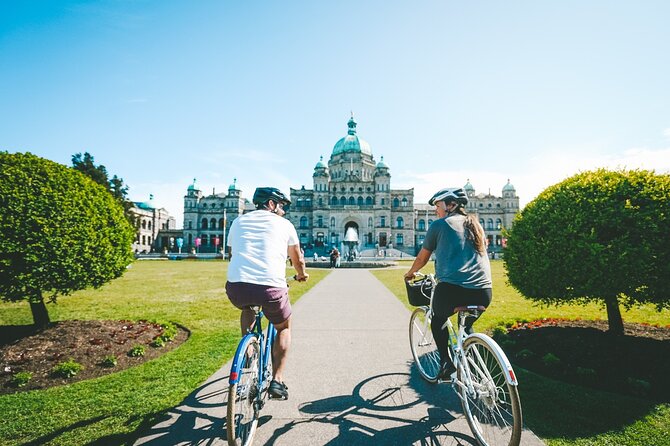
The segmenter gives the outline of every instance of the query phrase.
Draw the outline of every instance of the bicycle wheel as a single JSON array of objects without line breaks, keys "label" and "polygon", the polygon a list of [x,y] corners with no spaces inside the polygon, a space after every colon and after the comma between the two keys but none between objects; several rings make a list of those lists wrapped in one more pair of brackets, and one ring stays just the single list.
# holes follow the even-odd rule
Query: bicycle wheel
[{"label": "bicycle wheel", "polygon": [[[517,386],[508,382],[506,376],[511,371],[511,367],[500,347],[490,337],[479,334],[474,334],[466,338],[463,344],[463,353],[469,369],[469,376],[465,376],[463,365],[458,368],[458,380],[463,382],[464,386],[460,388],[462,406],[469,425],[474,435],[482,446],[519,446],[522,427],[522,415]],[[472,383],[472,389],[467,388],[468,383]]]},{"label": "bicycle wheel", "polygon": [[410,346],[414,360],[421,376],[429,382],[436,383],[440,368],[440,356],[433,338],[430,325],[431,321],[429,313],[429,308],[424,306],[415,309],[410,318],[409,331]]},{"label": "bicycle wheel", "polygon": [[259,407],[258,403],[259,391],[258,386],[260,349],[258,339],[252,336],[246,336],[241,347],[246,353],[237,370],[231,370],[231,375],[237,371],[240,381],[229,386],[227,413],[227,438],[229,446],[246,446],[251,445],[257,427],[259,415]]}]

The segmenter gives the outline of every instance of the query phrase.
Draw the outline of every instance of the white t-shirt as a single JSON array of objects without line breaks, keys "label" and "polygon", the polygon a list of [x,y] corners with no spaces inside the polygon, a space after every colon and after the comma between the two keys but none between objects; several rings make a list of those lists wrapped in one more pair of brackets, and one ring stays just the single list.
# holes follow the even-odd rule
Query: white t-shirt
[{"label": "white t-shirt", "polygon": [[230,228],[227,242],[232,251],[232,256],[228,271],[228,282],[242,282],[286,288],[286,268],[287,250],[289,246],[297,245],[299,241],[295,228],[291,222],[284,218],[265,210],[257,210],[240,216],[234,220]]}]

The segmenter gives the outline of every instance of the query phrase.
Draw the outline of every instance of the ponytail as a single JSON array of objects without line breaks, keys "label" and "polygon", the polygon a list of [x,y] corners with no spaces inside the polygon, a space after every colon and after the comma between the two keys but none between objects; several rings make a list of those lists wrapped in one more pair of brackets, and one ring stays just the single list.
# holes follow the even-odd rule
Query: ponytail
[{"label": "ponytail", "polygon": [[462,205],[459,205],[457,209],[452,211],[466,217],[464,222],[465,236],[473,245],[476,251],[483,255],[486,253],[485,233],[482,227],[473,215],[467,214]]}]

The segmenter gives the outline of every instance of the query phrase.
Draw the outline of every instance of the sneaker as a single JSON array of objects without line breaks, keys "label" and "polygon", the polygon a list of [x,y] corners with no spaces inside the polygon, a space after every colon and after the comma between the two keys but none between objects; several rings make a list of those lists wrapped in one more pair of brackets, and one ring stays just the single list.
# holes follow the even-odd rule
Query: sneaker
[{"label": "sneaker", "polygon": [[456,369],[451,361],[445,361],[442,365],[439,373],[437,379],[443,382],[452,382],[452,375],[455,373]]},{"label": "sneaker", "polygon": [[282,382],[273,379],[270,384],[268,390],[269,397],[273,399],[286,400],[288,399],[288,387]]}]

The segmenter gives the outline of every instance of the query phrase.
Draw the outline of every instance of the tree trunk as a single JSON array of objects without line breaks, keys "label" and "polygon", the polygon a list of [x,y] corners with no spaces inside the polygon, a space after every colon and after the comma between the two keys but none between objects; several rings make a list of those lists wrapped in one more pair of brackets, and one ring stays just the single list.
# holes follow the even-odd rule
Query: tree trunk
[{"label": "tree trunk", "polygon": [[615,297],[611,297],[605,299],[609,327],[608,332],[615,335],[623,335],[624,333],[623,322],[617,298]]},{"label": "tree trunk", "polygon": [[37,291],[35,295],[29,299],[30,306],[34,322],[35,328],[39,330],[47,328],[51,321],[50,320],[48,312],[41,291]]}]

